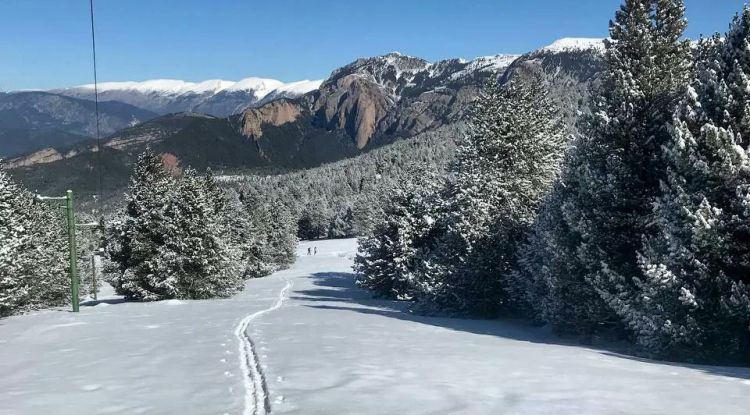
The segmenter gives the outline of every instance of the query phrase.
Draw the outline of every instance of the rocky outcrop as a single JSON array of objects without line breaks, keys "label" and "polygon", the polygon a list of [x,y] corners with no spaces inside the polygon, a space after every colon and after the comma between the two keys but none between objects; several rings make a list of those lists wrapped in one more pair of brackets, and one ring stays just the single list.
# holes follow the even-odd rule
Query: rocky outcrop
[{"label": "rocky outcrop", "polygon": [[275,101],[258,108],[251,108],[244,111],[241,116],[240,121],[240,132],[245,136],[256,140],[263,136],[263,126],[269,126],[278,127],[297,120],[303,110],[301,106],[298,102],[284,99]]},{"label": "rocky outcrop", "polygon": [[5,169],[11,169],[55,162],[63,159],[63,155],[58,150],[51,148],[46,148],[28,155],[3,161],[1,167]]},{"label": "rocky outcrop", "polygon": [[459,120],[464,114],[469,102],[475,99],[478,91],[491,76],[499,76],[518,56],[500,55],[480,58],[470,61],[454,59],[431,63],[422,59],[395,53],[382,56],[360,59],[334,71],[315,93],[307,97],[314,116],[314,125],[328,129],[345,131],[353,140],[358,149],[362,149],[375,140],[391,140],[415,135]]},{"label": "rocky outcrop", "polygon": [[382,122],[396,105],[396,99],[387,91],[387,87],[379,84],[359,74],[355,73],[340,77],[326,83],[320,90],[320,96],[315,102],[313,110],[316,115],[316,123],[330,129],[345,130],[354,140],[358,149],[363,149],[377,132]]}]

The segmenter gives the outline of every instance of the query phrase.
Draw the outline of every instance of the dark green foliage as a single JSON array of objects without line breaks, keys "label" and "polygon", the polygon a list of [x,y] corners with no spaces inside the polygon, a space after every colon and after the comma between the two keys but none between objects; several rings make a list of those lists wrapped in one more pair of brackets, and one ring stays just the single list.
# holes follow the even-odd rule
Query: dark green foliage
[{"label": "dark green foliage", "polygon": [[412,299],[419,296],[424,287],[422,279],[425,254],[434,249],[434,219],[438,205],[438,193],[440,189],[440,180],[428,171],[416,168],[411,176],[411,180],[393,187],[384,207],[383,221],[375,225],[369,235],[361,237],[358,242],[359,246],[354,267],[357,277],[358,284],[371,290],[378,296],[401,299]]},{"label": "dark green foliage", "polygon": [[171,298],[185,298],[196,299],[228,296],[242,288],[236,251],[231,244],[224,214],[226,207],[223,196],[209,174],[202,177],[189,168],[176,178],[166,169],[158,155],[148,150],[139,159],[132,180],[123,222],[111,228],[108,249],[110,263],[110,281],[117,292],[130,298],[145,300],[155,300]]},{"label": "dark green foliage", "polygon": [[[634,293],[633,278],[639,274],[637,255],[643,236],[652,234],[652,202],[660,192],[659,183],[665,173],[661,167],[661,147],[669,138],[667,123],[688,80],[689,50],[687,42],[680,40],[686,24],[683,17],[684,7],[680,1],[642,0],[626,0],[610,25],[610,36],[605,57],[606,71],[593,114],[585,119],[581,137],[564,182],[565,188],[562,205],[562,216],[577,242],[562,269],[550,271],[557,278],[564,278],[567,284],[583,287],[593,304],[581,308],[584,313],[574,313],[584,319],[577,321],[559,322],[558,328],[572,328],[577,332],[595,331],[601,325],[617,327],[621,325],[615,310]],[[608,316],[584,312],[590,309],[600,311],[602,307],[591,293],[593,288],[610,308]],[[561,274],[572,270],[581,272],[573,275]],[[559,298],[564,305],[567,298]]]},{"label": "dark green foliage", "polygon": [[34,195],[17,185],[4,171],[0,171],[0,317],[46,307],[63,305],[69,303],[70,283],[66,267],[67,249],[67,240],[62,213],[55,207],[35,202]]},{"label": "dark green foliage", "polygon": [[297,222],[300,239],[340,238],[363,235],[375,225],[383,221],[383,206],[391,189],[412,179],[415,165],[423,165],[426,170],[433,172],[443,172],[454,157],[455,145],[453,140],[462,128],[460,124],[369,151],[356,157],[308,170],[273,176],[229,176],[222,179],[230,186],[243,193],[285,209]]},{"label": "dark green foliage", "polygon": [[745,129],[747,103],[750,98],[746,85],[750,69],[748,40],[750,36],[750,9],[746,9],[736,17],[724,42],[717,36],[702,40],[699,46],[695,80],[675,116],[670,142],[666,144],[664,162],[668,173],[654,211],[657,234],[645,240],[639,263],[644,275],[636,280],[637,296],[617,310],[636,334],[638,342],[653,356],[719,362],[750,361],[750,245],[750,216],[747,208],[750,197],[750,161],[746,150],[747,140],[741,132]]}]

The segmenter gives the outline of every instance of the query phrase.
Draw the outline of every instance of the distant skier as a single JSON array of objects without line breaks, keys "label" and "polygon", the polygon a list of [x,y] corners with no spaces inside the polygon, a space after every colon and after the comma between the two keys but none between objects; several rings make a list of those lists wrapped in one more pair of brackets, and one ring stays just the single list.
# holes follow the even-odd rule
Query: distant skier
[{"label": "distant skier", "polygon": [[315,246],[314,249],[314,255],[317,255],[317,246]]},{"label": "distant skier", "polygon": [[312,253],[311,254],[311,249],[309,246],[307,250],[307,254],[309,257]]}]

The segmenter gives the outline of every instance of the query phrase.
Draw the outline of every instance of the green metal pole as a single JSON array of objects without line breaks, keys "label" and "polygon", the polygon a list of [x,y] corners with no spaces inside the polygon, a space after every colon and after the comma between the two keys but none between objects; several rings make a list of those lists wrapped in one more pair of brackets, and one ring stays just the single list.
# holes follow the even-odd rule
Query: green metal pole
[{"label": "green metal pole", "polygon": [[91,277],[92,275],[91,284],[91,293],[92,295],[94,300],[97,300],[97,293],[98,289],[97,284],[97,278],[96,259],[96,255],[92,253],[91,258]]},{"label": "green metal pole", "polygon": [[71,294],[72,308],[73,312],[79,312],[79,285],[77,275],[77,257],[76,238],[75,234],[76,230],[75,218],[73,200],[73,192],[69,189],[66,193],[66,201],[67,221],[69,237],[69,270],[71,282]]}]

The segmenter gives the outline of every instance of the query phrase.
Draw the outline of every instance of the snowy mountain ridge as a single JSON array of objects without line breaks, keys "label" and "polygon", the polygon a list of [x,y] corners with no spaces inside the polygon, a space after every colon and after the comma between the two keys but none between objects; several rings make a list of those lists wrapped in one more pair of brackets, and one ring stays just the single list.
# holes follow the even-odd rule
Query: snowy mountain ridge
[{"label": "snowy mountain ridge", "polygon": [[[254,77],[250,77],[235,81],[216,79],[197,82],[169,79],[160,79],[141,81],[105,82],[98,84],[98,92],[121,91],[131,91],[149,94],[181,95],[188,94],[215,94],[225,91],[231,92],[246,91],[253,92],[257,99],[261,99],[275,91],[293,92],[301,95],[318,88],[322,80],[305,80],[287,83],[273,79]],[[51,91],[63,94],[70,93],[74,91],[93,92],[94,84],[86,84],[73,87],[60,89]]]},{"label": "snowy mountain ridge", "polygon": [[580,38],[570,37],[556,40],[555,42],[540,49],[541,51],[553,53],[572,52],[588,50],[592,50],[601,52],[605,51],[604,38]]},{"label": "snowy mountain ridge", "polygon": [[[319,88],[322,80],[305,80],[286,83],[278,80],[258,77],[250,77],[235,81],[216,79],[197,82],[169,79],[159,79],[142,81],[106,82],[98,84],[99,101],[119,101],[163,115],[170,113],[187,112],[199,112],[222,117],[238,113],[249,107],[258,106],[279,98],[295,98]],[[94,84],[87,84],[74,87],[52,90],[47,92],[88,100],[94,100]]]},{"label": "snowy mountain ridge", "polygon": [[500,72],[508,67],[522,55],[504,54],[478,57],[471,60],[461,59],[448,59],[431,62],[421,58],[410,56],[397,52],[392,52],[385,55],[358,59],[350,64],[334,70],[329,78],[322,84],[325,85],[348,76],[355,76],[365,78],[383,87],[393,99],[399,100],[403,92],[421,84],[425,85],[434,84],[439,88],[443,83],[442,79],[456,81],[472,76],[477,73]]}]

